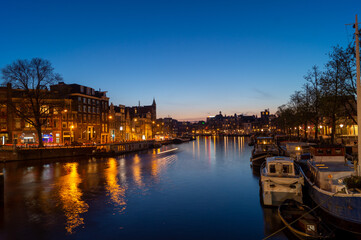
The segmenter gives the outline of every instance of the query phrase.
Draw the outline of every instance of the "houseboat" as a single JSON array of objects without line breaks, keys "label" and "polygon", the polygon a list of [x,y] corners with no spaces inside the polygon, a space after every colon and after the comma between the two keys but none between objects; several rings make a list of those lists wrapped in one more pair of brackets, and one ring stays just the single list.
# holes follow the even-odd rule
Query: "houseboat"
[{"label": "houseboat", "polygon": [[311,146],[311,160],[307,161],[307,164],[302,166],[301,172],[306,180],[306,188],[312,200],[320,207],[332,224],[339,228],[361,234],[361,190],[357,188],[348,188],[345,183],[351,176],[355,175],[354,165],[345,158],[345,148],[340,145],[327,146],[325,145]]},{"label": "houseboat", "polygon": [[271,137],[257,137],[255,143],[254,148],[252,152],[252,156],[250,160],[252,162],[252,166],[256,167],[260,167],[265,160],[266,157],[277,156],[279,155],[279,151],[278,147],[275,143],[273,138]]},{"label": "houseboat", "polygon": [[287,157],[282,157],[278,156],[276,157],[267,157],[260,170],[261,179],[260,177],[263,204],[267,206],[278,206],[283,203],[287,199],[293,199],[297,201],[302,203],[302,187],[304,183],[304,179],[299,170],[299,166],[295,164],[293,160]]}]

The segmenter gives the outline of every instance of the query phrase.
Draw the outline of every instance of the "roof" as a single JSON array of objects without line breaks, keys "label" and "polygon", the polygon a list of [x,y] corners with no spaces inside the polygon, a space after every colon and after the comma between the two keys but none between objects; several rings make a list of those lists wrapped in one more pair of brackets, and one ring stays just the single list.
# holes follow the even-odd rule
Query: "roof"
[{"label": "roof", "polygon": [[312,164],[317,167],[317,169],[321,172],[343,172],[347,171],[354,172],[354,166],[351,164],[345,164],[337,162],[325,162],[321,163],[318,163]]},{"label": "roof", "polygon": [[276,156],[274,157],[270,157],[266,158],[267,164],[272,163],[270,162],[278,163],[276,162],[283,163],[292,163],[294,162],[291,158],[282,156]]},{"label": "roof", "polygon": [[271,137],[257,137],[257,139],[274,139]]}]

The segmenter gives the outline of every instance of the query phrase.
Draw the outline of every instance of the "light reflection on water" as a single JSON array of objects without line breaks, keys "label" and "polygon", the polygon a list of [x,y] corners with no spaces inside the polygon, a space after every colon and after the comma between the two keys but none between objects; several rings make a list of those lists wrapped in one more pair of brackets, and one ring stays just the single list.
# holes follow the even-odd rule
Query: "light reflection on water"
[{"label": "light reflection on water", "polygon": [[[235,239],[245,237],[249,239],[260,239],[274,229],[264,226],[264,220],[268,224],[274,220],[274,213],[262,209],[259,202],[259,194],[258,177],[253,175],[249,165],[249,160],[251,149],[243,137],[198,137],[196,141],[174,146],[164,146],[162,149],[110,158],[95,159],[91,158],[58,161],[24,162],[5,164],[5,182],[7,190],[6,201],[5,228],[0,229],[0,238],[2,232],[11,238],[38,238],[41,231],[42,238],[53,239],[91,239],[96,238],[111,239]],[[178,147],[179,151],[162,154],[156,154],[173,148]],[[281,234],[274,239],[283,238]],[[23,227],[18,230],[18,223]]]},{"label": "light reflection on water", "polygon": [[[116,159],[112,158],[109,158],[108,163],[108,167],[105,171],[106,185],[107,194],[110,195],[111,200],[115,206],[115,210],[119,213],[122,213],[126,208],[126,195],[125,197],[126,187],[125,176],[124,174],[119,174],[118,172],[118,168]],[[120,178],[120,185],[118,182],[118,174]],[[123,179],[121,176],[123,175]]]},{"label": "light reflection on water", "polygon": [[65,171],[69,173],[59,178],[56,184],[57,191],[56,192],[59,198],[59,203],[63,209],[66,220],[65,228],[67,232],[71,234],[75,228],[79,226],[84,224],[84,218],[82,217],[83,213],[87,212],[89,207],[87,203],[86,203],[81,199],[83,194],[79,186],[82,181],[77,171],[78,163],[66,163],[64,166]]}]

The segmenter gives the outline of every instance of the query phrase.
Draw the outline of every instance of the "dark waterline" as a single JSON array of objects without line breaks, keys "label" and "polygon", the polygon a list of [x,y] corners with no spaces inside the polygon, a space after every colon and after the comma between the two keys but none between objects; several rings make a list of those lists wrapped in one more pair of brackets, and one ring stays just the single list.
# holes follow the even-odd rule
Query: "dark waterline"
[{"label": "dark waterline", "polygon": [[[242,137],[205,137],[185,144],[169,146],[162,150],[178,147],[178,151],[167,154],[157,154],[156,150],[135,154],[131,154],[115,158],[66,160],[62,161],[39,161],[10,163],[5,165],[5,209],[0,220],[0,239],[181,239],[261,239],[283,227],[277,215],[277,209],[261,207],[259,192],[259,179],[249,166],[252,147],[247,146],[247,139]],[[269,239],[284,239],[293,238],[286,230]]]}]

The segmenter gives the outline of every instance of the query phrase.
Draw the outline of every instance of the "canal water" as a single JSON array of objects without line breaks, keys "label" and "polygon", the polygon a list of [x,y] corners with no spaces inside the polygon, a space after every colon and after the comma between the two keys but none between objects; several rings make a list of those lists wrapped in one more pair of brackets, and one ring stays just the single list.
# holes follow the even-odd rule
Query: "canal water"
[{"label": "canal water", "polygon": [[[175,145],[164,146],[160,151],[166,151],[175,147],[179,150],[158,154],[159,150],[153,150],[110,158],[91,158],[7,163],[3,165],[5,174],[5,206],[0,215],[0,239],[168,239],[261,239],[283,227],[277,215],[276,209],[262,207],[260,202],[259,187],[259,174],[253,172],[250,166],[251,147],[247,144],[248,139],[241,137],[199,137],[196,141]],[[269,239],[290,239],[293,235],[284,231]]]}]

